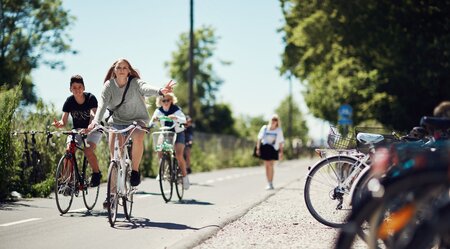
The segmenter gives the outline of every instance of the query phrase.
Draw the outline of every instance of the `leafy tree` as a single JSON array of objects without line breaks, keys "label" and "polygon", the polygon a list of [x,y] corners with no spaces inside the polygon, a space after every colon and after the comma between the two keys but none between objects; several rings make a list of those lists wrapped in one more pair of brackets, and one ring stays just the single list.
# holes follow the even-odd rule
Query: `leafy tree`
[{"label": "leafy tree", "polygon": [[38,67],[40,63],[47,65],[53,68],[63,68],[64,66],[62,62],[53,58],[52,59],[43,56],[51,53],[58,54],[69,52],[73,52],[68,44],[70,38],[64,31],[74,19],[67,11],[63,9],[61,0],[0,0],[0,86],[5,86],[9,89],[16,85],[18,82],[22,82],[22,92],[25,103],[32,103],[36,102],[36,97],[33,91],[33,83],[30,74],[32,70]]},{"label": "leafy tree", "polygon": [[[193,66],[194,78],[194,87],[195,97],[193,101],[194,113],[190,113],[194,120],[196,127],[199,131],[223,133],[226,134],[235,134],[234,130],[226,127],[233,127],[233,121],[230,108],[223,104],[216,103],[215,95],[223,81],[216,73],[213,66],[214,52],[218,39],[213,28],[208,26],[204,26],[195,30],[194,55],[194,62]],[[189,103],[188,88],[189,90],[189,82],[188,78],[189,72],[189,33],[182,33],[177,44],[178,49],[172,53],[172,61],[164,63],[169,69],[170,76],[178,82],[175,92],[181,106],[187,107]],[[219,64],[226,65],[230,63],[218,59]]]},{"label": "leafy tree", "polygon": [[[371,0],[362,2],[348,1],[280,0],[286,22],[283,28],[286,43],[283,59],[282,73],[291,73],[306,83],[305,99],[309,108],[314,115],[332,122],[337,122],[337,110],[340,105],[346,103],[352,105],[354,112],[354,120],[356,124],[368,119],[374,119],[396,129],[407,130],[418,123],[420,116],[431,115],[433,107],[441,101],[449,98],[450,88],[450,57],[450,3],[446,1],[407,1]],[[419,102],[415,96],[421,97]]]},{"label": "leafy tree", "polygon": [[284,135],[286,140],[292,141],[293,137],[301,140],[304,145],[309,141],[308,134],[308,129],[305,118],[304,118],[303,114],[294,100],[292,100],[291,111],[291,117],[292,119],[289,133],[289,104],[292,98],[293,97],[289,96],[283,100],[275,111],[279,116],[281,120],[282,127]]}]

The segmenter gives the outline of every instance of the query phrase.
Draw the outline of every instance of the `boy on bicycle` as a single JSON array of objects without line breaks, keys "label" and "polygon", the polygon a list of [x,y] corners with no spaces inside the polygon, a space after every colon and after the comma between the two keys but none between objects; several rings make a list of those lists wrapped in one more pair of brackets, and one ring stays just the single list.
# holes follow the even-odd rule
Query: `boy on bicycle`
[{"label": "boy on bicycle", "polygon": [[[63,112],[61,120],[57,121],[56,118],[52,125],[58,128],[64,127],[67,123],[69,114],[71,115],[74,129],[86,129],[95,115],[98,105],[97,99],[93,94],[86,92],[82,76],[78,75],[73,75],[70,80],[70,90],[73,94],[67,98],[63,106]],[[94,152],[96,145],[101,140],[101,133],[97,131],[87,134],[86,142],[90,145],[84,148],[84,152],[87,159],[92,168],[93,172],[90,183],[93,188],[100,184],[101,176],[97,158]],[[76,139],[79,146],[82,142],[81,136],[77,135]],[[69,136],[67,142],[71,140]]]}]

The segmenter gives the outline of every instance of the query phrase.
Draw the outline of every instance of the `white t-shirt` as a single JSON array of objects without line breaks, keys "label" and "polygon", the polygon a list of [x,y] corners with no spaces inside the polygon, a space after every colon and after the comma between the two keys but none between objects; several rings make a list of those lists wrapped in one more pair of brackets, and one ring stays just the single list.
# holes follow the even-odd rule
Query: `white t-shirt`
[{"label": "white t-shirt", "polygon": [[279,150],[280,144],[284,142],[284,138],[282,129],[278,126],[275,130],[271,130],[267,128],[267,125],[263,125],[265,126],[262,126],[258,134],[258,139],[261,139],[262,144],[269,144],[273,146],[275,150]]}]

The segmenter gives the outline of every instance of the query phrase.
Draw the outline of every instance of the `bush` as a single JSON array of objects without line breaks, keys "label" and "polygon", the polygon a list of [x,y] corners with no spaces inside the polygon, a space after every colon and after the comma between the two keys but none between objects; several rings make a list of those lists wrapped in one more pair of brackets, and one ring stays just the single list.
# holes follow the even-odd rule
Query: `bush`
[{"label": "bush", "polygon": [[18,167],[16,158],[17,156],[14,150],[12,150],[11,130],[12,126],[11,122],[12,118],[21,98],[21,87],[19,86],[9,90],[2,88],[0,90],[0,110],[2,110],[0,113],[0,179],[0,200],[6,199],[11,191],[11,180],[17,180],[16,172]]}]

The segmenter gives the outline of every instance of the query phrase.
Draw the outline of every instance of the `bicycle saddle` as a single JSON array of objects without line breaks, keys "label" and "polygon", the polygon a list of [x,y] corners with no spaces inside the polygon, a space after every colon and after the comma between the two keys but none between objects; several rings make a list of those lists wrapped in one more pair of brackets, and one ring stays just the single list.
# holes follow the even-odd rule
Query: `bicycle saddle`
[{"label": "bicycle saddle", "polygon": [[365,144],[375,144],[383,140],[384,139],[383,135],[370,133],[358,133],[357,136],[357,140],[362,143]]}]

